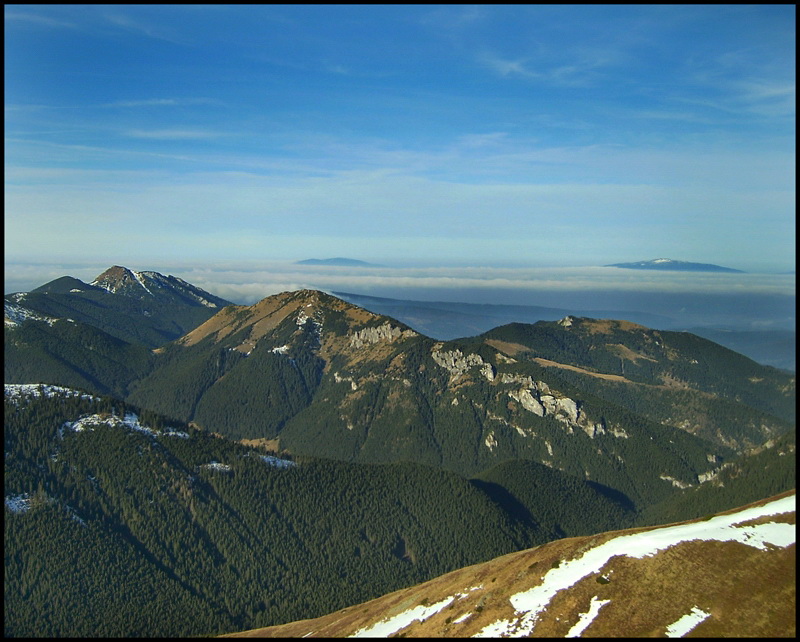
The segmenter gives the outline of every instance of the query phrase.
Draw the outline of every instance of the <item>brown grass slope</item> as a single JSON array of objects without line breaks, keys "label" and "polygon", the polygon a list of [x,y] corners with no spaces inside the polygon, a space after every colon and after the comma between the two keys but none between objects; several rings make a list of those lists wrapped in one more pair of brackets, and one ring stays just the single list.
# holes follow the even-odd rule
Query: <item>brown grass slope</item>
[{"label": "brown grass slope", "polygon": [[[345,637],[357,634],[369,637],[470,637],[479,634],[488,637],[560,637],[580,635],[584,637],[664,637],[673,626],[672,637],[795,637],[796,599],[794,490],[720,515],[736,515],[730,531],[748,542],[695,539],[696,533],[707,533],[724,518],[696,520],[675,525],[625,530],[560,540],[455,571],[423,583],[319,618],[233,634],[226,637]],[[537,618],[525,613],[524,595],[537,587],[554,586],[552,577],[593,556],[600,560],[570,586],[550,591]],[[761,524],[783,530],[786,541],[755,546],[758,536],[752,526]],[[637,535],[636,541],[672,541],[653,554],[636,557],[627,549],[635,550],[630,535]],[[782,499],[782,509],[769,516],[754,518],[741,511],[769,504]],[[693,613],[702,615],[681,628],[681,623],[691,619]],[[598,554],[602,545],[616,554]],[[752,527],[742,538],[743,526]]]}]

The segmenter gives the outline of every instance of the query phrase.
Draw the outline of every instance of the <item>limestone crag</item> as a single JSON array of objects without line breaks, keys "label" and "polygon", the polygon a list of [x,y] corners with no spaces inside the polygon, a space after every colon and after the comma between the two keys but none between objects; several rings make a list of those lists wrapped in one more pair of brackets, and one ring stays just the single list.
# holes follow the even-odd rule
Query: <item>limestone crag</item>
[{"label": "limestone crag", "polygon": [[364,328],[355,332],[350,339],[350,346],[354,348],[360,348],[366,345],[374,344],[383,341],[391,342],[401,338],[414,337],[418,334],[411,330],[404,330],[387,322],[380,326]]},{"label": "limestone crag", "polygon": [[495,377],[495,370],[492,364],[485,362],[481,356],[473,353],[465,355],[458,349],[448,351],[444,351],[434,348],[431,354],[434,361],[441,367],[448,371],[452,379],[457,378],[464,374],[471,368],[476,366],[481,368],[481,372],[488,381],[493,381]]},{"label": "limestone crag", "polygon": [[[509,397],[516,401],[526,410],[535,414],[540,417],[551,416],[565,424],[568,433],[572,434],[574,428],[579,428],[592,438],[599,434],[603,434],[607,432],[604,420],[596,421],[591,421],[581,407],[581,403],[566,396],[559,396],[556,392],[552,391],[546,383],[541,381],[533,382],[530,377],[502,375],[501,382],[523,383],[526,387],[508,392]],[[628,437],[624,431],[610,430],[616,437]]]}]

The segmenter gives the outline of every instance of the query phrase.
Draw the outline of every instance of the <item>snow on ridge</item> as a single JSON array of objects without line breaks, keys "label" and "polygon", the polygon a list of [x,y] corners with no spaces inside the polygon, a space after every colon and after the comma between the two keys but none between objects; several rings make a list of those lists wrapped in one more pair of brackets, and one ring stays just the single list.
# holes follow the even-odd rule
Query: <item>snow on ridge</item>
[{"label": "snow on ridge", "polygon": [[60,386],[45,384],[5,384],[5,397],[15,399],[23,397],[33,397],[44,396],[49,398],[58,395],[73,397],[77,396],[90,401],[96,401],[98,397],[72,389]]},{"label": "snow on ridge", "polygon": [[162,275],[157,275],[163,279],[173,279],[179,283],[184,289],[184,293],[190,296],[206,307],[213,308],[218,308],[219,305],[210,301],[197,292],[203,292],[203,290],[180,278],[175,276],[165,277]]},{"label": "snow on ridge", "polygon": [[142,272],[132,271],[132,273],[137,281],[151,296],[155,296],[148,288],[145,284],[144,280],[142,277]]},{"label": "snow on ridge", "polygon": [[509,599],[519,617],[512,619],[500,619],[486,626],[472,637],[528,636],[532,634],[541,614],[560,591],[567,589],[591,574],[599,572],[613,556],[626,556],[640,559],[653,556],[659,552],[687,541],[736,541],[761,550],[767,550],[768,546],[786,547],[796,542],[796,529],[794,524],[775,522],[753,525],[743,525],[759,518],[792,512],[796,511],[796,496],[792,495],[762,505],[745,509],[732,514],[720,515],[704,521],[662,527],[616,537],[587,551],[579,557],[565,562],[547,572],[540,585],[513,595]]},{"label": "snow on ridge", "polygon": [[17,304],[6,302],[4,308],[4,313],[5,317],[4,322],[5,326],[17,326],[26,321],[44,321],[51,326],[60,319],[46,316]]},{"label": "snow on ridge", "polygon": [[201,464],[200,467],[218,471],[221,472],[231,472],[232,468],[230,465],[222,463],[213,460],[207,464]]},{"label": "snow on ridge", "polygon": [[422,604],[411,608],[403,612],[378,622],[369,627],[364,627],[347,637],[388,637],[416,621],[424,621],[447,607],[455,600],[467,597],[468,593],[482,587],[478,586],[467,590],[467,592],[449,596],[442,600],[431,605]]},{"label": "snow on ridge", "polygon": [[182,431],[178,431],[168,428],[162,431],[158,431],[140,423],[138,416],[134,413],[128,412],[121,418],[115,415],[107,416],[103,416],[96,414],[84,416],[73,422],[65,422],[59,431],[59,435],[63,436],[63,430],[66,429],[76,432],[93,431],[95,426],[99,425],[103,425],[114,428],[122,428],[143,433],[151,437],[166,436],[184,438],[189,438],[189,434]]},{"label": "snow on ridge", "polygon": [[264,461],[264,462],[273,467],[281,469],[286,469],[294,467],[297,465],[294,461],[283,459],[275,456],[269,455],[263,455],[259,457]]},{"label": "snow on ridge", "polygon": [[107,280],[102,280],[102,282],[99,278],[92,281],[90,285],[103,289],[111,293],[116,293],[116,288],[110,284]]}]

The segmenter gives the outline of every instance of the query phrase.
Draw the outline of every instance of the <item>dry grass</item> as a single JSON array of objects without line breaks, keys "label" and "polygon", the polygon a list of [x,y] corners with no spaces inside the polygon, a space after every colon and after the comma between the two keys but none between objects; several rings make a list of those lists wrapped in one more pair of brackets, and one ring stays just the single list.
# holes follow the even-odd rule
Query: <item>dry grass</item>
[{"label": "dry grass", "polygon": [[588,330],[590,334],[609,334],[616,330],[628,331],[639,330],[647,330],[646,327],[635,323],[623,320],[600,319],[598,320],[586,320],[581,323],[582,328]]},{"label": "dry grass", "polygon": [[606,344],[606,348],[615,355],[623,359],[636,363],[640,359],[658,363],[657,359],[638,353],[622,344]]},{"label": "dry grass", "polygon": [[545,367],[555,367],[570,370],[582,374],[606,380],[632,384],[635,383],[622,376],[618,375],[601,373],[570,365],[560,363],[537,357],[532,360]]},{"label": "dry grass", "polygon": [[521,344],[502,341],[494,339],[487,339],[485,343],[493,347],[505,355],[513,357],[524,352],[530,352],[531,349]]}]

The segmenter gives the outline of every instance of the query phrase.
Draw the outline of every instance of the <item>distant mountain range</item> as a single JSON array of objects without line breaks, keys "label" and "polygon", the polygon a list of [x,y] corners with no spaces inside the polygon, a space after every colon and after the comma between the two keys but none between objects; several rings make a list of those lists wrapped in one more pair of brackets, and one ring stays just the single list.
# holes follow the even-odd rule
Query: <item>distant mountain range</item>
[{"label": "distant mountain range", "polygon": [[534,323],[538,321],[553,321],[572,315],[600,318],[624,319],[652,327],[669,327],[676,322],[666,316],[639,311],[605,310],[591,310],[524,305],[480,304],[456,302],[395,299],[334,291],[337,297],[381,315],[385,315],[403,321],[416,330],[433,338],[446,340],[476,335],[504,324],[513,322]]},{"label": "distant mountain range", "polygon": [[652,329],[631,321],[567,315],[557,320],[505,323],[468,337],[439,341],[402,322],[317,290],[286,291],[249,306],[230,304],[175,278],[115,266],[89,284],[65,276],[32,292],[6,295],[5,350],[6,634],[11,636],[134,635],[192,635],[239,631],[322,615],[476,563],[558,539],[698,518],[794,488],[795,378],[693,334]]},{"label": "distant mountain range", "polygon": [[327,266],[367,267],[383,267],[380,265],[354,259],[338,257],[337,258],[319,259],[308,259],[299,261],[295,264],[304,265]]},{"label": "distant mountain range", "polygon": [[722,272],[741,273],[741,270],[734,269],[711,264],[700,263],[681,261],[665,258],[654,259],[654,260],[625,263],[620,263],[608,265],[605,267],[615,267],[631,269],[650,270],[679,271]]},{"label": "distant mountain range", "polygon": [[514,322],[533,323],[540,321],[553,321],[569,316],[623,319],[656,329],[689,331],[751,358],[759,363],[794,371],[796,367],[796,343],[794,331],[781,329],[745,329],[735,330],[710,327],[696,327],[669,317],[649,312],[626,310],[596,310],[581,308],[556,308],[526,305],[477,304],[457,302],[396,299],[334,291],[335,296],[375,313],[391,317],[403,322],[418,332],[439,340],[447,340],[481,334],[501,325]]}]

